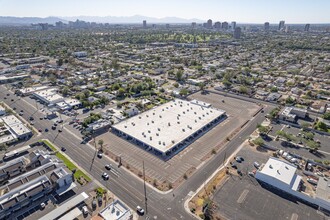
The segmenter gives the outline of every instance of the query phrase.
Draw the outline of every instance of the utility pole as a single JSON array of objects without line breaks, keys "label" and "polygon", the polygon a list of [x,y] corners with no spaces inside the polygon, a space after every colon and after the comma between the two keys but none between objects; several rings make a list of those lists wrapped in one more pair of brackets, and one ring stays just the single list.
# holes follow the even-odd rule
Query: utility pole
[{"label": "utility pole", "polygon": [[225,150],[224,156],[223,165],[224,165],[227,158],[226,157],[226,152]]},{"label": "utility pole", "polygon": [[145,174],[144,161],[143,162],[143,170],[144,184],[144,188],[145,202],[145,206],[146,216],[148,214],[147,203],[147,196],[146,187],[145,178]]}]

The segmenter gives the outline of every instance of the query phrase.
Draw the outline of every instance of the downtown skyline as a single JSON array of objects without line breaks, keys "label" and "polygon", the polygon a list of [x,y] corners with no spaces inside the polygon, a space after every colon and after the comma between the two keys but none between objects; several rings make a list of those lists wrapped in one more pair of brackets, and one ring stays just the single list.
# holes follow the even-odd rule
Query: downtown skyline
[{"label": "downtown skyline", "polygon": [[108,16],[123,17],[128,17],[136,15],[159,18],[170,17],[175,17],[187,19],[195,19],[204,20],[211,19],[214,21],[236,21],[240,23],[263,23],[267,21],[271,23],[277,23],[281,20],[285,20],[288,23],[294,24],[299,23],[330,23],[330,16],[327,10],[330,6],[330,2],[324,0],[310,1],[305,0],[301,1],[293,0],[289,2],[282,0],[267,2],[259,0],[245,1],[247,0],[221,1],[208,0],[206,1],[195,0],[189,1],[182,1],[178,2],[171,0],[165,2],[159,1],[144,0],[137,2],[130,0],[125,0],[121,2],[100,0],[96,3],[90,0],[83,0],[78,2],[71,0],[67,1],[61,0],[44,4],[44,2],[39,0],[33,0],[28,2],[17,0],[0,0],[0,16],[30,17],[47,17],[51,16],[64,18],[68,17],[87,16],[97,16],[104,17]]}]

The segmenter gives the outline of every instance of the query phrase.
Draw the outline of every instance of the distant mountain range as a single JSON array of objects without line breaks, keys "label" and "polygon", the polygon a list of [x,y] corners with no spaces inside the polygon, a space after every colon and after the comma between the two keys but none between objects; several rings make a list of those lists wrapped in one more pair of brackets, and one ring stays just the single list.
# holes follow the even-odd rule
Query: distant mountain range
[{"label": "distant mountain range", "polygon": [[83,16],[61,17],[48,17],[44,18],[36,17],[20,17],[0,16],[0,25],[28,25],[32,23],[44,23],[55,24],[55,22],[60,21],[66,23],[69,21],[76,21],[77,19],[82,20],[87,22],[108,23],[116,24],[133,23],[142,23],[143,20],[147,20],[147,23],[151,24],[152,23],[188,23],[195,22],[199,23],[206,22],[199,19],[187,19],[175,17],[171,17],[157,18],[138,15],[132,16],[126,16],[122,17],[110,16],[106,16],[102,17],[98,16]]}]

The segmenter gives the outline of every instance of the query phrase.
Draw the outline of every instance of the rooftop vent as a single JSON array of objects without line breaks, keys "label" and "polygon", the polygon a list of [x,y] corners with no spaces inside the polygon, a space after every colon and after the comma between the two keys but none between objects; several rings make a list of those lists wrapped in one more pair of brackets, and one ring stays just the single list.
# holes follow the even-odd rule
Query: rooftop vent
[{"label": "rooftop vent", "polygon": [[124,127],[127,128],[126,124]]},{"label": "rooftop vent", "polygon": [[159,145],[161,145],[161,141],[159,141]]},{"label": "rooftop vent", "polygon": [[163,142],[164,147],[165,146],[165,142]]},{"label": "rooftop vent", "polygon": [[141,119],[141,116],[139,116],[139,119]]},{"label": "rooftop vent", "polygon": [[149,131],[148,129],[148,133],[151,133],[150,129]]},{"label": "rooftop vent", "polygon": [[160,131],[160,128],[158,128],[158,131]]},{"label": "rooftop vent", "polygon": [[159,133],[156,133],[156,136],[159,136]]},{"label": "rooftop vent", "polygon": [[154,123],[153,119],[152,122],[153,123]]},{"label": "rooftop vent", "polygon": [[155,115],[155,112],[153,112],[153,115]]},{"label": "rooftop vent", "polygon": [[149,117],[147,114],[146,117]]},{"label": "rooftop vent", "polygon": [[272,165],[270,163],[269,168],[272,169],[273,169]]},{"label": "rooftop vent", "polygon": [[185,111],[183,111],[183,114],[185,114]]},{"label": "rooftop vent", "polygon": [[185,132],[185,129],[183,127],[182,131]]},{"label": "rooftop vent", "polygon": [[177,121],[177,124],[180,124],[180,121]]},{"label": "rooftop vent", "polygon": [[152,140],[152,136],[150,136],[150,140]]},{"label": "rooftop vent", "polygon": [[168,122],[168,126],[171,126],[170,122]]},{"label": "rooftop vent", "polygon": [[163,118],[161,117],[163,116],[159,115],[160,118]]},{"label": "rooftop vent", "polygon": [[195,120],[195,123],[197,123],[197,120]]}]

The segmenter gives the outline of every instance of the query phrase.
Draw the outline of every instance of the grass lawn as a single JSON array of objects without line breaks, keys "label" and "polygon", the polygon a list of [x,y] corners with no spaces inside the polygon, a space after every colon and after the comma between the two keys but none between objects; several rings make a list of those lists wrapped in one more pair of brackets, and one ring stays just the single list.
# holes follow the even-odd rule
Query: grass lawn
[{"label": "grass lawn", "polygon": [[79,179],[82,175],[86,180],[86,181],[90,182],[91,180],[91,178],[80,170],[65,156],[56,149],[49,141],[45,140],[42,141],[47,145],[55,152],[56,152],[56,156],[61,160],[63,161],[63,162],[67,167],[70,171],[76,170],[76,172],[74,174],[75,179]]}]

